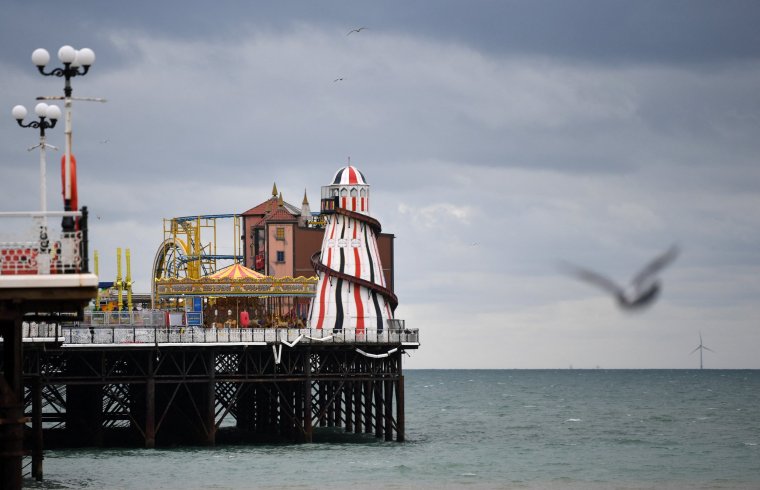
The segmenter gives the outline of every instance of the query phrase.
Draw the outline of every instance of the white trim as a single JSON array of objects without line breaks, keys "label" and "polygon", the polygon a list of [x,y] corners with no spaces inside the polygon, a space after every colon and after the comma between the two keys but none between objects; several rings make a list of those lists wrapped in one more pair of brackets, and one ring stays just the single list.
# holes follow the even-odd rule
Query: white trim
[{"label": "white trim", "polygon": [[98,286],[98,278],[95,274],[88,273],[84,274],[59,274],[37,275],[0,275],[0,289],[43,288],[73,288],[78,287],[89,288]]}]

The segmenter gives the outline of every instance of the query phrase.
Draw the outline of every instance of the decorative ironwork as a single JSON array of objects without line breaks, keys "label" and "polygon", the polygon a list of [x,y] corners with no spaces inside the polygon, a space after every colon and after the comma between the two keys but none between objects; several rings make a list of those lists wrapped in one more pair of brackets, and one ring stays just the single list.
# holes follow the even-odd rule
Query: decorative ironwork
[{"label": "decorative ironwork", "polygon": [[46,213],[0,213],[0,218],[22,218],[21,228],[11,226],[5,227],[0,242],[0,275],[24,275],[78,273],[83,271],[84,267],[82,252],[85,240],[83,230],[55,232],[44,220],[46,216],[82,216],[81,212],[50,212]]}]

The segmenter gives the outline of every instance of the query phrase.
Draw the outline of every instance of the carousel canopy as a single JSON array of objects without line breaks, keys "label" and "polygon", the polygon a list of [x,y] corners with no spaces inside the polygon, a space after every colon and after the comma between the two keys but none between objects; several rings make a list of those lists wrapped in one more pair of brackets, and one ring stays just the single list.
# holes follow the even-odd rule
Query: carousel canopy
[{"label": "carousel canopy", "polygon": [[244,279],[249,278],[258,279],[266,277],[266,276],[262,274],[244,266],[239,263],[235,263],[216,272],[205,277],[212,279],[223,280],[230,279]]},{"label": "carousel canopy", "polygon": [[236,263],[211,274],[198,279],[182,278],[156,278],[156,298],[164,298],[187,296],[236,296],[259,297],[296,296],[314,297],[318,276],[304,277],[280,277],[266,276]]}]

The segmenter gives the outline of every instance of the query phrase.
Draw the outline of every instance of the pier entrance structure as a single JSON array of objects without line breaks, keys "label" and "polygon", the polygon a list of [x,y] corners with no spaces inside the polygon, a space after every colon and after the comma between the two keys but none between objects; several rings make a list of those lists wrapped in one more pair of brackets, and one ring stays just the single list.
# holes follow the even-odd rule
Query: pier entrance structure
[{"label": "pier entrance structure", "polygon": [[[43,381],[34,369],[29,369],[29,360],[36,358],[48,347],[56,348],[62,340],[60,322],[82,319],[84,307],[96,296],[98,281],[96,276],[88,272],[87,249],[87,209],[79,211],[53,212],[0,212],[0,228],[3,232],[0,243],[0,371],[0,488],[22,488],[23,458],[31,456],[30,467],[32,477],[42,480],[43,431]],[[60,229],[48,222],[48,218],[78,219],[78,230]],[[27,321],[51,326],[31,335]]]}]

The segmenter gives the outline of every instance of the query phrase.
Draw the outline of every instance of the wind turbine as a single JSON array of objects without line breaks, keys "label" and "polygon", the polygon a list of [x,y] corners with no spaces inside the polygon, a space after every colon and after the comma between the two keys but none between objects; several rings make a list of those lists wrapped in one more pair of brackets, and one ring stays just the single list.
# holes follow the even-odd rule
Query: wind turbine
[{"label": "wind turbine", "polygon": [[714,351],[708,347],[703,345],[702,337],[700,331],[699,335],[700,341],[699,345],[689,354],[692,354],[698,350],[700,351],[700,369],[703,369],[703,350],[707,350],[714,353],[716,351]]}]

